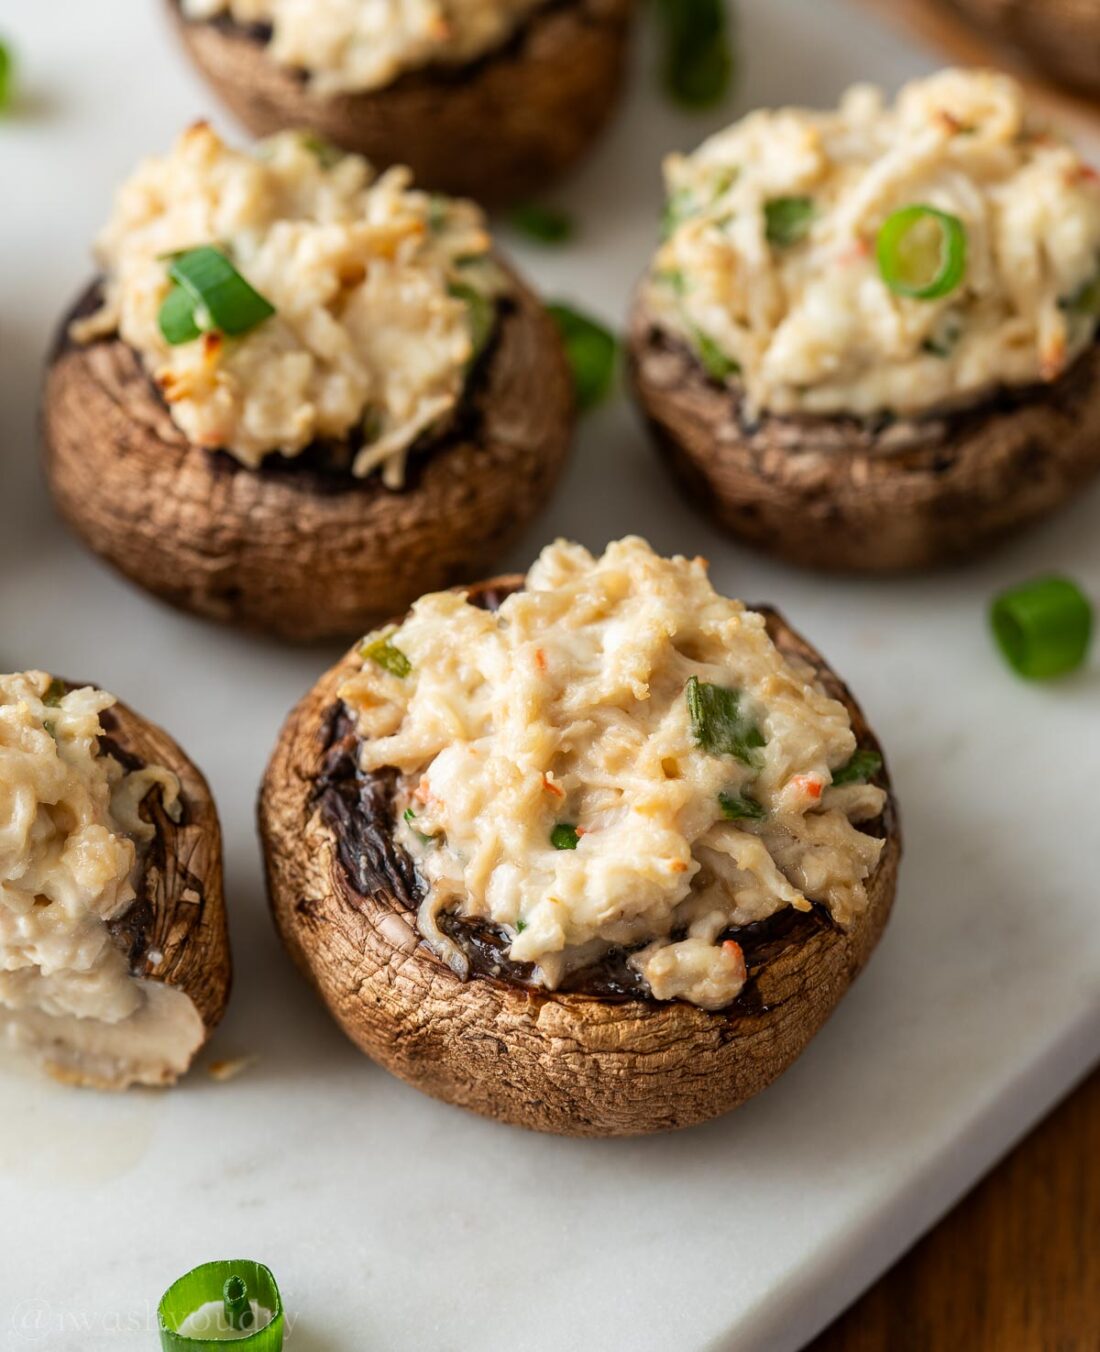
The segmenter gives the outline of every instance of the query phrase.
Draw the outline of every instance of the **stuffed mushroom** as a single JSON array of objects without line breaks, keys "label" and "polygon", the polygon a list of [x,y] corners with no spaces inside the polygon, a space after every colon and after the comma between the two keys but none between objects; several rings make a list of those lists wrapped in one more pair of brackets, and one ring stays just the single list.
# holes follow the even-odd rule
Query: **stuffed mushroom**
[{"label": "stuffed mushroom", "polygon": [[630,340],[632,384],[657,441],[683,485],[736,536],[803,565],[883,570],[932,565],[972,555],[1063,503],[1100,469],[1100,181],[1074,150],[1030,117],[1019,85],[1006,76],[980,71],[945,71],[905,87],[892,107],[871,86],[854,87],[835,112],[759,111],[666,167],[670,192],[666,237],[638,291]]},{"label": "stuffed mushroom", "polygon": [[324,0],[304,5],[293,0],[168,0],[180,34],[197,65],[236,115],[261,136],[286,127],[307,127],[381,165],[408,164],[424,185],[496,203],[537,190],[586,152],[606,122],[621,92],[634,0],[383,0]]},{"label": "stuffed mushroom", "polygon": [[170,1084],[185,1072],[225,1011],[231,973],[222,883],[221,837],[216,811],[202,774],[166,734],[98,688],[68,684],[38,670],[0,677],[0,1039],[32,1057],[63,1082],[103,1088]]},{"label": "stuffed mushroom", "polygon": [[1025,55],[1038,67],[1064,83],[1094,96],[1100,93],[1100,7],[1092,0],[947,0],[955,9]]},{"label": "stuffed mushroom", "polygon": [[230,149],[205,123],[186,131],[168,156],[146,161],[124,187],[97,249],[103,273],[65,324],[47,376],[44,420],[49,483],[61,512],[91,547],[139,585],[188,610],[299,640],[359,632],[429,589],[463,581],[489,568],[546,498],[566,458],[574,419],[571,379],[557,328],[535,296],[494,257],[482,212],[470,203],[415,191],[403,168],[376,175],[361,157],[333,154],[313,137],[283,132],[249,154]]},{"label": "stuffed mushroom", "polygon": [[732,1109],[774,1080],[805,1047],[865,963],[889,917],[901,849],[896,810],[878,745],[853,700],[819,655],[772,611],[753,611],[714,592],[703,559],[661,559],[640,539],[628,537],[598,557],[563,541],[546,548],[529,574],[421,598],[401,621],[369,636],[323,677],[289,717],[263,782],[260,815],[271,901],[282,937],[349,1037],[389,1070],[427,1093],[513,1124],[570,1135],[613,1136],[688,1126]]}]

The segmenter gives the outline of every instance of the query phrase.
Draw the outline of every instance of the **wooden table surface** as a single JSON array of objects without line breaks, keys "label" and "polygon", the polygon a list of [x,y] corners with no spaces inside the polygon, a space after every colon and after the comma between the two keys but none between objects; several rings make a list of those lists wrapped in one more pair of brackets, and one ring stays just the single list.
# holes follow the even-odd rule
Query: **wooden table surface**
[{"label": "wooden table surface", "polygon": [[807,1348],[805,1352],[1096,1352],[1100,1347],[1100,1074],[1098,1070],[928,1235],[846,1313]]},{"label": "wooden table surface", "polygon": [[[1100,1073],[1099,1069],[882,1279],[804,1352],[1100,1352]],[[1068,94],[1028,70],[1010,54],[991,45],[933,0],[862,0],[868,8],[942,54],[945,63],[1003,66],[1024,79],[1033,98],[1070,132],[1085,131],[1100,139],[1100,105]]]}]

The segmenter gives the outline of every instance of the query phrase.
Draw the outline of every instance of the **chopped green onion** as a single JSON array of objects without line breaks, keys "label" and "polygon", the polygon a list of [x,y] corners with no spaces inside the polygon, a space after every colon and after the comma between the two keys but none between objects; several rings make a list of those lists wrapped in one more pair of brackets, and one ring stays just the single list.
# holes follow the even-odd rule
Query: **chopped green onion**
[{"label": "chopped green onion", "polygon": [[48,707],[58,707],[67,691],[66,683],[57,678],[52,678],[43,697],[43,703]]},{"label": "chopped green onion", "polygon": [[857,750],[845,765],[832,772],[832,785],[837,786],[867,782],[882,769],[882,756],[877,751],[862,748]]},{"label": "chopped green onion", "polygon": [[514,229],[532,239],[544,244],[558,244],[569,240],[574,232],[573,221],[567,213],[558,209],[534,203],[529,203],[515,207],[511,215],[511,223]]},{"label": "chopped green onion", "polygon": [[429,196],[427,222],[429,230],[433,233],[439,233],[447,223],[450,207],[450,199],[442,194],[433,194]]},{"label": "chopped green onion", "polygon": [[413,669],[412,663],[404,653],[390,642],[388,636],[383,636],[360,648],[360,655],[366,660],[370,660],[394,676],[403,679],[409,676]]},{"label": "chopped green onion", "polygon": [[693,328],[693,336],[700,361],[709,378],[723,384],[729,377],[740,373],[742,367],[736,360],[726,355],[713,339],[697,328]]},{"label": "chopped green onion", "polygon": [[760,804],[746,796],[720,792],[718,798],[723,818],[727,820],[761,820],[767,817],[767,810]]},{"label": "chopped green onion", "polygon": [[998,596],[992,604],[990,618],[995,637],[1007,661],[1018,674],[1029,679],[1046,679],[1069,673],[1084,664],[1091,642],[1093,618],[1090,602],[1072,580],[1059,576],[1050,576],[1021,585]]},{"label": "chopped green onion", "polygon": [[767,201],[764,208],[766,237],[769,243],[780,248],[790,247],[802,241],[808,233],[816,213],[814,199],[808,196],[783,196]]},{"label": "chopped green onion", "polygon": [[688,282],[685,273],[679,269],[667,269],[658,271],[654,275],[656,281],[662,285],[666,286],[675,294],[681,296],[685,294],[688,288]]},{"label": "chopped green onion", "polygon": [[14,93],[14,62],[11,51],[6,43],[0,41],[0,112],[7,110],[12,104]]},{"label": "chopped green onion", "polygon": [[497,319],[497,309],[493,300],[474,288],[464,283],[452,282],[447,289],[451,297],[464,303],[467,308],[467,320],[470,332],[474,361],[484,352],[495,330]]},{"label": "chopped green onion", "polygon": [[729,90],[734,66],[726,0],[658,0],[657,10],[662,29],[662,55],[663,81],[668,92],[675,101],[689,108],[705,108],[719,102]]},{"label": "chopped green onion", "polygon": [[417,829],[414,824],[416,820],[416,814],[411,808],[407,808],[402,815],[404,819],[422,843],[427,844],[435,844],[435,838],[425,834]]},{"label": "chopped green onion", "polygon": [[579,835],[575,825],[562,823],[555,826],[550,833],[550,841],[553,847],[558,850],[576,850],[579,840]]},{"label": "chopped green onion", "polygon": [[1097,272],[1069,296],[1059,301],[1059,308],[1075,317],[1088,318],[1100,316],[1100,272]]},{"label": "chopped green onion", "polygon": [[618,354],[618,341],[607,328],[570,306],[558,303],[548,305],[548,311],[557,324],[562,337],[573,376],[578,408],[583,412],[592,409],[607,398],[614,383]]},{"label": "chopped green onion", "polygon": [[224,1331],[192,1336],[179,1332],[190,1317],[205,1306],[217,1303],[222,1306],[221,1324],[227,1323],[235,1330],[247,1330],[248,1323],[233,1323],[234,1319],[245,1320],[245,1310],[238,1299],[237,1282],[243,1289],[248,1318],[252,1316],[249,1293],[261,1309],[271,1313],[270,1322],[237,1340],[256,1352],[282,1352],[285,1333],[285,1317],[281,1294],[274,1277],[265,1265],[249,1260],[232,1260],[205,1263],[176,1280],[165,1293],[158,1306],[158,1324],[161,1346],[164,1352],[191,1352],[225,1347]]},{"label": "chopped green onion", "polygon": [[227,1278],[223,1286],[223,1303],[225,1319],[231,1329],[240,1331],[248,1329],[254,1321],[246,1283],[240,1275],[235,1274]]},{"label": "chopped green onion", "polygon": [[522,934],[527,927],[527,923],[523,918],[518,918],[515,924],[515,927],[517,934]]},{"label": "chopped green onion", "polygon": [[699,681],[694,675],[687,682],[685,693],[695,742],[706,751],[718,755],[732,755],[746,765],[755,765],[758,759],[753,752],[767,743],[757,725],[741,711],[739,691]]},{"label": "chopped green onion", "polygon": [[215,329],[229,336],[238,336],[252,329],[275,313],[274,307],[249,285],[222,251],[211,246],[201,246],[170,257],[168,275],[176,285],[162,304],[158,320],[164,339],[173,345],[191,341],[201,332]]},{"label": "chopped green onion", "polygon": [[663,210],[661,226],[661,238],[666,241],[683,222],[690,218],[696,209],[695,197],[690,189],[677,189],[668,196]]},{"label": "chopped green onion", "polygon": [[967,260],[967,237],[964,225],[957,217],[927,205],[917,204],[895,212],[888,217],[879,231],[876,248],[879,271],[885,284],[896,294],[914,299],[929,300],[941,298],[956,289],[965,276]]},{"label": "chopped green onion", "polygon": [[203,331],[195,319],[196,308],[192,295],[179,284],[173,286],[162,304],[158,317],[159,328],[166,341],[173,346],[180,345],[197,339]]},{"label": "chopped green onion", "polygon": [[313,132],[302,131],[300,135],[300,144],[315,157],[323,168],[328,169],[333,167],[345,157],[345,152],[331,142]]}]

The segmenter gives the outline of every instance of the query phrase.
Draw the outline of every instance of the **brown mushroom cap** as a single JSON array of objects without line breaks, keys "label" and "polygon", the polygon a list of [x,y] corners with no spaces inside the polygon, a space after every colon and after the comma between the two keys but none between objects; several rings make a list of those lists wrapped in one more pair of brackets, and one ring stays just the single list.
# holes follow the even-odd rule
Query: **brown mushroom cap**
[{"label": "brown mushroom cap", "polygon": [[[511,306],[502,313],[498,334],[469,390],[456,430],[411,458],[406,489],[391,492],[375,475],[363,480],[312,470],[307,462],[269,457],[259,471],[192,445],[173,421],[135,351],[116,337],[81,347],[62,339],[46,376],[44,419],[46,472],[56,505],[89,547],[137,584],[184,610],[300,641],[362,632],[423,594],[482,574],[494,565],[547,498],[567,458],[574,422],[574,391],[558,331],[538,299],[515,278]],[[88,296],[73,313],[90,308]]]},{"label": "brown mushroom cap", "polygon": [[[154,788],[142,803],[141,814],[155,827],[155,838],[142,850],[143,867],[135,899],[124,913],[107,922],[111,940],[127,957],[132,977],[171,988],[188,998],[202,1026],[200,1031],[192,1015],[188,1021],[197,1031],[187,1059],[191,1061],[208,1039],[224,1013],[231,985],[231,958],[223,890],[221,833],[216,808],[204,776],[169,735],[119,701],[99,716],[105,733],[100,745],[130,770],[158,764],[174,772],[180,783],[180,818],[174,821],[164,809],[159,788]],[[133,1084],[171,1084],[187,1067],[175,1061],[179,1048],[166,1049],[161,1060],[154,1036],[145,1032],[141,1046],[126,1045],[132,1035],[125,1024],[97,1026],[94,1050],[66,1042],[64,1030],[38,1053],[49,1073],[66,1083],[119,1090]]]},{"label": "brown mushroom cap", "polygon": [[653,321],[640,299],[635,306],[629,338],[629,382],[659,446],[684,490],[724,528],[751,545],[810,568],[883,571],[934,566],[974,556],[1060,506],[1100,470],[1100,343],[1094,343],[1061,378],[1049,385],[999,393],[996,398],[959,412],[874,424],[852,418],[762,416],[751,426],[742,419],[741,396],[710,379],[688,346]]},{"label": "brown mushroom cap", "polygon": [[[868,907],[846,933],[808,916],[749,963],[751,997],[715,1014],[685,1003],[556,993],[482,975],[463,982],[419,939],[415,913],[384,889],[361,893],[341,861],[332,819],[321,810],[318,790],[328,750],[326,733],[341,683],[362,664],[353,649],[299,703],[284,726],[262,784],[259,812],[271,906],[283,940],[348,1036],[366,1053],[400,1078],[436,1097],[512,1124],[571,1136],[621,1136],[689,1126],[731,1110],[763,1089],[792,1063],[826,1019],[866,962],[883,929],[894,898],[901,843],[893,795],[878,825],[887,842],[868,886]],[[811,663],[828,692],[848,707],[860,745],[877,746],[859,708],[821,657],[774,612],[766,612],[769,632],[782,653]],[[514,590],[523,579],[505,577],[472,590],[471,595]]]},{"label": "brown mushroom cap", "polygon": [[278,66],[266,52],[266,35],[225,21],[189,21],[183,17],[178,0],[168,0],[179,34],[200,71],[239,119],[258,136],[286,128],[307,127],[340,146],[367,156],[375,165],[408,164],[421,185],[494,203],[520,198],[566,170],[591,146],[618,101],[623,81],[634,0],[558,0],[532,15],[508,46],[459,69],[436,67],[404,74],[385,88],[352,94],[318,95],[300,73]]},{"label": "brown mushroom cap", "polygon": [[962,14],[1029,57],[1036,65],[1066,84],[1095,95],[1100,92],[1100,10],[1093,0],[947,0]]}]

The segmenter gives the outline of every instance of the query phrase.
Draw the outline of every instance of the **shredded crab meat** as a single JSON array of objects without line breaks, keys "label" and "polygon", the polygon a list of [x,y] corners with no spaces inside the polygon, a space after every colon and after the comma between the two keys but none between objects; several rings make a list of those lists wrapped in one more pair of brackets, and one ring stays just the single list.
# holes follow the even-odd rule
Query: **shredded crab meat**
[{"label": "shredded crab meat", "polygon": [[[1100,286],[1100,181],[1071,146],[1047,131],[1027,110],[1023,88],[1008,76],[980,70],[947,70],[904,87],[891,107],[875,87],[857,85],[828,113],[791,108],[756,112],[706,142],[696,153],[667,161],[671,232],[657,255],[645,289],[646,306],[662,325],[709,359],[710,370],[742,387],[750,414],[909,415],[981,401],[999,387],[1055,381],[1094,339],[1100,302],[1088,289]],[[891,213],[913,205],[928,205],[958,218],[965,230],[967,263],[961,284],[935,300],[895,295],[879,272],[875,241]],[[792,237],[768,239],[768,214],[786,201],[800,219]]]},{"label": "shredded crab meat", "polygon": [[[403,486],[407,456],[418,440],[445,426],[459,408],[476,354],[474,303],[494,308],[508,284],[492,260],[484,214],[471,203],[415,191],[408,171],[397,167],[377,176],[359,156],[333,157],[308,134],[280,133],[247,154],[230,148],[204,123],[185,131],[167,156],[146,160],[119,191],[113,215],[96,244],[104,279],[102,308],[71,327],[75,340],[86,342],[115,334],[137,351],[168,405],[173,420],[195,446],[226,451],[252,469],[274,454],[292,458],[317,441],[345,442],[355,451],[352,471],[361,478],[378,470],[391,489]],[[168,344],[157,321],[170,287],[166,258],[205,244],[221,248],[248,283],[275,307],[275,314],[236,338],[213,332],[175,346]]]},{"label": "shredded crab meat", "polygon": [[322,95],[385,88],[405,72],[434,65],[455,66],[469,63],[506,43],[535,11],[545,6],[550,0],[183,0],[184,14],[198,21],[226,15],[241,25],[263,25],[271,28],[270,57],[283,66],[306,72],[314,89]]},{"label": "shredded crab meat", "polygon": [[100,714],[115,703],[113,696],[89,687],[66,692],[43,671],[0,676],[0,1010],[58,1019],[93,1019],[115,1024],[138,1012],[145,997],[140,984],[130,980],[126,955],[111,941],[106,922],[122,914],[134,899],[139,847],[150,842],[154,828],[139,815],[139,804],[159,784],[167,811],[174,812],[179,801],[179,781],[165,768],[154,766],[130,772],[100,748]]},{"label": "shredded crab meat", "polygon": [[[655,996],[719,1009],[735,998],[746,979],[744,955],[721,939],[726,931],[818,902],[844,927],[866,907],[865,881],[876,867],[883,841],[853,826],[882,815],[886,794],[871,783],[831,787],[832,771],[848,763],[857,747],[848,711],[821,689],[808,665],[783,658],[766,632],[764,617],[714,592],[703,560],[662,559],[638,538],[611,544],[600,558],[561,540],[544,550],[525,583],[494,615],[452,592],[424,596],[386,641],[406,657],[410,670],[400,677],[368,657],[339,693],[358,721],[363,771],[397,767],[401,786],[395,802],[395,832],[427,887],[419,918],[422,935],[457,971],[465,970],[464,954],[438,927],[445,912],[494,924],[509,937],[511,960],[534,965],[536,980],[553,989],[570,973],[621,947]],[[693,679],[717,702],[735,700],[739,726],[753,733],[737,754],[704,742],[717,726],[700,726],[687,693]],[[737,819],[725,806],[734,801],[751,804],[755,816]]]}]

